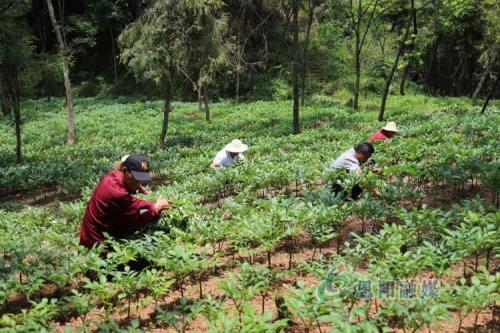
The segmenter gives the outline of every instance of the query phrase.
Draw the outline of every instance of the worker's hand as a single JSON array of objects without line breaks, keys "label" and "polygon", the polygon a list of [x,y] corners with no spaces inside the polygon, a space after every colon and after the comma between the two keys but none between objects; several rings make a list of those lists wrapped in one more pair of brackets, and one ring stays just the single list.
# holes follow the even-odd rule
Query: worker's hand
[{"label": "worker's hand", "polygon": [[158,198],[154,206],[160,212],[164,210],[170,209],[172,207],[173,203],[172,201],[166,199]]},{"label": "worker's hand", "polygon": [[372,189],[372,193],[373,193],[378,197],[382,197],[382,194],[380,190],[376,188],[374,188]]},{"label": "worker's hand", "polygon": [[220,163],[213,162],[210,166],[210,168],[215,169],[220,167],[221,166]]},{"label": "worker's hand", "polygon": [[151,194],[151,192],[142,185],[140,185],[139,188],[139,192],[144,194],[147,195]]},{"label": "worker's hand", "polygon": [[378,174],[382,172],[382,168],[378,167],[373,167],[372,170],[372,172]]}]

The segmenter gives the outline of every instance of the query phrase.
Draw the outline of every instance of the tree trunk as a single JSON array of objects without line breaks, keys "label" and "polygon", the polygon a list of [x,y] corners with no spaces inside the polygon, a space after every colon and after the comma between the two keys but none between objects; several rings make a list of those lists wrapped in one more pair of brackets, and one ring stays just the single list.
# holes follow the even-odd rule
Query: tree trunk
[{"label": "tree trunk", "polygon": [[438,52],[441,42],[441,36],[438,31],[438,33],[431,49],[429,70],[427,73],[426,81],[430,84],[432,93],[439,93],[439,89],[437,89],[437,81],[440,76],[439,71],[437,67]]},{"label": "tree trunk", "polygon": [[206,84],[207,83],[203,84],[203,89],[205,113],[205,117],[207,122],[210,122],[209,103],[208,89],[208,85]]},{"label": "tree trunk", "polygon": [[409,69],[409,64],[407,64],[404,69],[404,70],[402,74],[400,85],[400,95],[403,96],[405,95],[405,83],[406,79]]},{"label": "tree trunk", "polygon": [[[357,5],[358,5],[356,14],[357,20],[355,19],[354,14],[351,19],[354,27],[355,33],[355,72],[356,74],[354,91],[353,108],[358,111],[359,105],[360,84],[361,74],[361,51],[363,47],[367,34],[373,22],[375,16],[375,12],[378,5],[379,0],[376,0],[368,5],[364,10],[363,8],[362,1],[358,0]],[[366,23],[366,26],[362,35],[361,34],[361,21],[365,15],[365,13],[368,9],[369,6],[372,6],[372,10]],[[350,1],[350,9],[352,13],[353,3],[354,2]]]},{"label": "tree trunk", "polygon": [[474,92],[472,96],[472,100],[474,104],[476,100],[484,86],[485,83],[491,71],[493,65],[496,59],[496,54],[494,54],[492,58],[489,62]]},{"label": "tree trunk", "polygon": [[20,69],[18,66],[10,70],[9,72],[3,79],[3,91],[4,97],[8,99],[7,102],[12,107],[14,115],[15,130],[16,140],[16,163],[22,163],[21,138],[21,121],[20,108],[21,88],[19,79],[20,73]]},{"label": "tree trunk", "polygon": [[1,110],[3,115],[6,116],[10,115],[9,103],[6,90],[1,86],[0,87],[0,94]]},{"label": "tree trunk", "polygon": [[293,133],[296,134],[300,133],[299,116],[299,69],[300,71],[299,64],[299,36],[298,20],[299,0],[293,0],[293,15],[293,39],[294,51],[293,74]]},{"label": "tree trunk", "polygon": [[497,77],[493,85],[487,96],[481,111],[481,115],[482,114],[484,113],[491,98],[491,97],[496,89],[500,76],[500,72],[499,74],[498,72]]},{"label": "tree trunk", "polygon": [[301,88],[301,105],[304,106],[305,102],[305,83],[307,72],[307,54],[308,46],[310,38],[310,33],[313,20],[314,16],[314,0],[309,0],[309,9],[307,26],[306,30],[306,34],[304,43],[306,44],[304,46],[303,57],[302,76],[301,81],[302,79]]},{"label": "tree trunk", "polygon": [[[411,12],[413,24],[413,35],[411,39],[411,44],[409,47],[409,51],[412,51],[414,47],[415,42],[415,38],[418,32],[417,20],[416,15],[415,0],[411,0]],[[405,67],[403,72],[402,75],[400,86],[400,95],[404,96],[405,94],[405,84],[406,80],[410,67],[410,63],[408,63]]]},{"label": "tree trunk", "polygon": [[203,101],[202,88],[198,83],[197,87],[197,91],[198,105],[198,112],[201,113],[203,112]]},{"label": "tree trunk", "polygon": [[242,55],[240,51],[241,47],[239,44],[240,42],[238,39],[237,44],[238,42],[237,49],[237,57],[236,62],[237,60],[236,67],[236,82],[235,101],[237,105],[239,102],[240,79],[241,71],[241,57]]},{"label": "tree trunk", "polygon": [[167,78],[165,84],[166,84],[165,91],[165,98],[163,114],[163,121],[159,145],[160,148],[163,149],[165,148],[165,140],[168,129],[169,121],[169,114],[172,110],[171,109],[172,89],[171,82],[171,77],[168,73]]},{"label": "tree trunk", "polygon": [[16,96],[14,104],[14,116],[15,122],[16,144],[16,163],[20,164],[22,160],[21,143],[21,124],[20,109],[20,105],[19,96]]},{"label": "tree trunk", "polygon": [[293,13],[293,7],[291,12],[290,10],[289,12],[289,8],[285,7],[285,5],[283,5],[283,10],[285,13],[285,26],[281,34],[278,45],[276,53],[277,57],[276,61],[280,59],[281,51],[282,47],[285,42],[285,39],[287,35],[289,26],[290,24],[290,14]]},{"label": "tree trunk", "polygon": [[112,27],[110,27],[110,31],[111,47],[111,52],[113,60],[114,78],[115,84],[115,88],[118,84],[118,78],[117,63],[116,59],[115,40],[114,35]]},{"label": "tree trunk", "polygon": [[18,66],[14,71],[14,74],[10,83],[10,89],[11,105],[13,106],[14,114],[15,127],[16,141],[16,163],[19,164],[22,162],[21,139],[21,126],[20,103],[21,93],[20,88],[20,84],[19,80],[20,70]]},{"label": "tree trunk", "polygon": [[[238,69],[237,67],[236,76],[236,92],[235,101],[237,105],[239,102],[239,98],[240,80],[240,73],[239,68]],[[238,63],[238,67],[239,67],[239,62]]]},{"label": "tree trunk", "polygon": [[69,74],[69,66],[65,57],[64,53],[65,47],[62,35],[59,27],[56,20],[53,7],[52,0],[46,0],[50,17],[57,40],[59,49],[62,59],[64,82],[66,94],[66,100],[68,112],[68,144],[75,144],[75,133],[74,116],[73,101],[71,89],[71,84]]},{"label": "tree trunk", "polygon": [[410,28],[411,18],[408,23],[402,40],[395,60],[388,77],[386,81],[381,105],[378,120],[383,122],[386,103],[388,97],[390,86],[400,58],[404,50],[405,43],[408,37]]},{"label": "tree trunk", "polygon": [[361,76],[361,67],[360,58],[361,54],[360,39],[360,27],[361,29],[360,23],[362,11],[361,1],[358,1],[358,21],[354,23],[355,27],[355,84],[354,88],[353,107],[357,111],[359,107],[360,78]]}]

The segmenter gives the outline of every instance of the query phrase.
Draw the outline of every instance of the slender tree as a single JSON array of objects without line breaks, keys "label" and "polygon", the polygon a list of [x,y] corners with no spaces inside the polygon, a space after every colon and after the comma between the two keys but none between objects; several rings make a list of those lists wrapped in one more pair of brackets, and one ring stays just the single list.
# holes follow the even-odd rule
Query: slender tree
[{"label": "slender tree", "polygon": [[500,5],[498,1],[492,0],[483,0],[481,3],[481,12],[484,24],[484,34],[482,43],[483,53],[486,65],[480,79],[472,96],[472,100],[475,101],[485,86],[489,78],[493,79],[491,74],[495,71],[495,66],[497,66],[500,59]]},{"label": "slender tree", "polygon": [[169,123],[169,115],[172,110],[171,106],[173,79],[178,78],[190,77],[185,69],[194,66],[192,54],[203,52],[195,52],[196,44],[195,42],[199,36],[199,19],[208,12],[214,12],[222,7],[222,2],[218,1],[204,2],[198,2],[167,0],[156,0],[148,7],[140,18],[128,26],[120,35],[118,39],[121,49],[121,61],[130,68],[138,80],[153,83],[164,91],[164,101],[162,129],[160,134],[159,147],[164,149]]},{"label": "slender tree", "polygon": [[229,63],[229,51],[232,47],[227,36],[227,19],[225,15],[218,13],[218,7],[212,7],[208,10],[198,15],[196,24],[198,27],[191,37],[192,43],[189,49],[189,58],[186,64],[187,68],[182,72],[193,72],[192,76],[196,77],[196,82],[188,77],[188,80],[193,84],[193,88],[198,94],[198,100],[200,112],[204,110],[206,122],[210,122],[209,101],[209,85],[212,84],[216,74]]},{"label": "slender tree", "polygon": [[235,103],[239,103],[240,97],[241,79],[243,74],[250,70],[255,70],[260,67],[263,68],[268,57],[267,39],[269,22],[274,13],[273,8],[269,7],[263,3],[258,4],[252,1],[246,1],[231,0],[226,1],[229,19],[228,21],[229,29],[232,39],[230,46],[228,55],[230,68],[235,77]]},{"label": "slender tree", "polygon": [[412,20],[410,14],[410,18],[406,26],[405,31],[402,37],[399,48],[392,67],[387,78],[385,82],[381,105],[379,113],[378,120],[381,121],[384,119],[384,115],[386,104],[387,99],[389,94],[391,84],[399,62],[399,60],[404,51],[405,47],[409,34]]},{"label": "slender tree", "polygon": [[317,0],[308,0],[307,12],[308,18],[306,27],[304,44],[303,55],[302,71],[301,84],[301,105],[304,106],[305,102],[305,85],[307,73],[307,68],[308,50],[310,39],[311,28],[313,23],[314,16],[314,12],[320,2]]},{"label": "slender tree", "polygon": [[33,37],[26,22],[25,15],[30,6],[30,2],[26,0],[19,0],[21,1],[11,2],[0,10],[0,22],[2,22],[2,27],[0,30],[0,84],[2,88],[2,95],[9,110],[12,109],[14,116],[14,124],[16,140],[16,163],[22,163],[22,150],[21,131],[22,127],[21,118],[21,100],[23,92],[36,83],[38,66],[35,60],[34,53]]},{"label": "slender tree", "polygon": [[486,97],[485,101],[482,108],[481,113],[482,114],[484,113],[488,105],[490,100],[498,85],[498,84],[500,77],[500,73],[497,73],[495,81],[494,81],[488,94]]},{"label": "slender tree", "polygon": [[294,58],[293,63],[293,111],[293,133],[296,134],[300,133],[299,112],[299,97],[300,99],[299,84],[300,58],[299,53],[299,36],[298,15],[300,4],[300,0],[292,0],[292,13],[293,35]]},{"label": "slender tree", "polygon": [[2,84],[0,81],[0,98],[1,110],[3,115],[6,116],[10,115],[10,110],[8,100],[7,93],[3,87],[2,89]]},{"label": "slender tree", "polygon": [[[417,16],[417,10],[415,6],[415,0],[411,0],[410,3],[410,9],[412,17],[413,31],[413,32],[410,39],[410,43],[405,52],[409,53],[413,51],[415,43],[415,40],[418,33]],[[405,95],[405,88],[406,80],[411,64],[411,59],[404,67],[400,83],[400,95]]]},{"label": "slender tree", "polygon": [[379,9],[379,0],[375,0],[364,2],[361,0],[349,0],[349,4],[348,13],[352,30],[354,31],[354,59],[355,79],[353,95],[353,107],[356,111],[359,107],[360,82],[361,80],[361,58],[363,47],[364,47],[367,35],[376,17],[377,10]]},{"label": "slender tree", "polygon": [[472,100],[474,103],[481,92],[488,78],[489,77],[494,64],[495,64],[497,55],[497,52],[492,52],[492,55],[488,58],[490,58],[487,65],[475,90],[472,96]]},{"label": "slender tree", "polygon": [[72,90],[70,78],[70,70],[69,61],[65,44],[61,30],[61,28],[58,24],[55,15],[52,0],[46,0],[49,14],[56,37],[61,58],[62,67],[63,71],[64,82],[66,97],[66,104],[68,111],[68,118],[67,122],[68,130],[68,144],[75,144],[75,134],[74,111],[73,103]]},{"label": "slender tree", "polygon": [[120,1],[96,0],[87,2],[87,12],[97,29],[102,35],[104,39],[107,34],[108,38],[110,54],[112,63],[113,73],[114,85],[118,87],[118,82],[120,71],[120,67],[116,42],[117,36],[118,33],[125,28],[127,22],[135,20],[135,14],[126,15],[129,9],[129,5]]}]

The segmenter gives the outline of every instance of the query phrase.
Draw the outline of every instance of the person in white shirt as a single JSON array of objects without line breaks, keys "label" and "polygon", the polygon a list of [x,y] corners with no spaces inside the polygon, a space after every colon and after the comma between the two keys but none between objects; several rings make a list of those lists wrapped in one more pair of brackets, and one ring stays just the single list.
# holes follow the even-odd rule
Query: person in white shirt
[{"label": "person in white shirt", "polygon": [[213,168],[226,167],[234,164],[239,161],[244,161],[244,157],[242,153],[248,149],[247,145],[242,143],[240,139],[234,139],[221,150],[217,153],[210,167]]},{"label": "person in white shirt", "polygon": [[333,161],[331,165],[331,169],[346,169],[351,172],[353,172],[358,176],[361,172],[361,165],[365,163],[371,156],[374,152],[374,148],[373,145],[367,142],[363,142],[341,154],[337,159]]},{"label": "person in white shirt", "polygon": [[[336,159],[332,163],[330,169],[333,170],[339,170],[343,169],[358,176],[362,173],[361,167],[372,155],[374,152],[374,148],[372,144],[367,142],[363,142],[348,150],[343,153]],[[351,198],[354,200],[358,199],[362,192],[362,188],[357,184],[352,187]],[[332,189],[335,195],[341,194],[342,198],[346,196],[344,189],[339,183],[335,183]],[[379,192],[375,189],[374,191],[378,196]]]}]

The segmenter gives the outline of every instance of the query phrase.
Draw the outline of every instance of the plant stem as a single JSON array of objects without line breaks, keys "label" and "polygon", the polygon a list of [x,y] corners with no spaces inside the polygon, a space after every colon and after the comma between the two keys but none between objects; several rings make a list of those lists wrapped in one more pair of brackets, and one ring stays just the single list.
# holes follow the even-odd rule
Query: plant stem
[{"label": "plant stem", "polygon": [[479,313],[479,311],[475,311],[475,315],[474,326],[473,332],[476,332],[477,330],[477,325]]},{"label": "plant stem", "polygon": [[491,248],[488,248],[486,255],[486,268],[488,272],[489,270],[489,264],[491,252]]},{"label": "plant stem", "polygon": [[317,326],[319,331],[319,333],[322,333],[321,327],[319,323],[319,321],[316,321]]},{"label": "plant stem", "polygon": [[131,304],[131,299],[129,296],[128,300],[128,304],[127,315],[127,320],[130,320]]},{"label": "plant stem", "polygon": [[479,256],[479,252],[476,252],[475,259],[475,272],[477,272],[478,266]]}]

